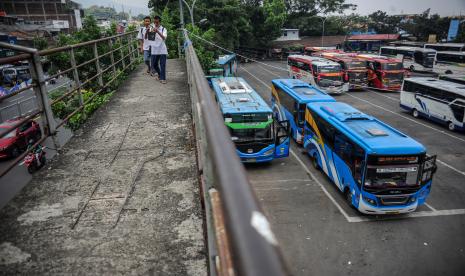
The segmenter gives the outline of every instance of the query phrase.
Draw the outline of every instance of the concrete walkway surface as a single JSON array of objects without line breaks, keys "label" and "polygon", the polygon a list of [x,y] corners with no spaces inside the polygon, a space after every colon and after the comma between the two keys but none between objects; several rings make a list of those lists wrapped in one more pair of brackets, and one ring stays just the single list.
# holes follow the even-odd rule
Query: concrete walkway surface
[{"label": "concrete walkway surface", "polygon": [[169,60],[167,67],[168,84],[164,85],[144,74],[146,68],[141,65],[129,77],[108,103],[94,114],[82,129],[47,166],[35,174],[32,181],[5,207],[0,211],[0,275],[58,275],[206,275],[206,252],[203,234],[203,224],[196,172],[194,140],[191,126],[190,105],[185,64],[184,60]]}]

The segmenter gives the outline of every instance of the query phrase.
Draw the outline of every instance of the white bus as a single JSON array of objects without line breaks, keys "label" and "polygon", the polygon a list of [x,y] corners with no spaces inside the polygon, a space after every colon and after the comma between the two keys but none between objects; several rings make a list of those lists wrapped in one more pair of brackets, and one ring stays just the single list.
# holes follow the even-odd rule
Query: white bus
[{"label": "white bus", "polygon": [[461,43],[435,43],[433,44],[425,44],[424,47],[425,48],[433,49],[437,51],[459,51],[457,52],[465,51],[465,44]]},{"label": "white bus", "polygon": [[349,90],[349,84],[344,82],[343,77],[344,74],[339,63],[331,61],[330,60],[318,57],[302,55],[290,55],[288,58],[288,69],[289,77],[295,79],[299,79],[324,91],[329,94],[340,94]]},{"label": "white bus", "polygon": [[384,56],[392,57],[396,57],[402,59],[403,61],[404,68],[407,68],[411,71],[432,71],[433,69],[436,58],[436,50],[432,49],[423,48],[415,47],[407,47],[403,46],[399,47],[393,46],[384,46],[380,48],[379,55]]},{"label": "white bus", "polygon": [[404,80],[400,98],[400,107],[405,110],[411,112],[414,117],[423,117],[447,125],[450,130],[465,130],[464,120],[465,110],[465,86],[452,82],[433,78],[413,77]]}]

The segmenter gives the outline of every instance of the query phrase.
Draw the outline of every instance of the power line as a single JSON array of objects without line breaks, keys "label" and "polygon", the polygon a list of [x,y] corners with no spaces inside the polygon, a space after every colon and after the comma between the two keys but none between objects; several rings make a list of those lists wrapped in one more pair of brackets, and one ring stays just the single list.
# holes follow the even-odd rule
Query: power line
[{"label": "power line", "polygon": [[260,61],[254,59],[240,54],[236,53],[235,52],[225,48],[215,43],[201,37],[191,32],[190,33],[187,29],[183,29],[187,32],[194,37],[202,41],[220,49],[231,54],[234,54],[238,56],[252,61],[263,65],[268,67],[287,72],[287,70],[281,67],[274,66]]}]

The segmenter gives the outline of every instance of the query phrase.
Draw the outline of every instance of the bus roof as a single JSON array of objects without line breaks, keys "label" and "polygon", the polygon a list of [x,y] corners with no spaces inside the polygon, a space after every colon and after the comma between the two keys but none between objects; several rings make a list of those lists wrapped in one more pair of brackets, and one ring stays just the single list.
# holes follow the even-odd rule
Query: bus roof
[{"label": "bus roof", "polygon": [[465,52],[453,51],[437,51],[438,54],[456,55],[459,56],[465,55]]},{"label": "bus roof", "polygon": [[440,74],[439,79],[444,80],[461,84],[464,84],[465,86],[465,75],[445,74],[447,75],[441,75]]},{"label": "bus roof", "polygon": [[308,104],[306,107],[312,110],[332,124],[335,128],[342,132],[354,142],[366,150],[370,154],[388,155],[409,154],[417,154],[424,153],[426,150],[424,146],[415,140],[377,119],[369,115],[365,114],[351,106],[345,103],[339,102],[333,102],[329,103],[316,103]]},{"label": "bus roof", "polygon": [[379,62],[403,62],[399,59],[390,57],[375,55],[377,54],[358,54],[357,57],[368,60],[375,60]]},{"label": "bus roof", "polygon": [[306,104],[312,102],[333,102],[337,100],[327,94],[323,91],[307,83],[297,79],[273,79],[272,83],[280,88],[285,92],[295,99],[300,103]]},{"label": "bus roof", "polygon": [[230,62],[235,59],[236,59],[236,55],[235,54],[232,54],[228,55],[224,55],[219,57],[217,61],[218,64],[220,65],[224,65]]},{"label": "bus roof", "polygon": [[221,110],[223,114],[230,113],[228,114],[243,113],[272,113],[271,109],[258,93],[248,85],[244,79],[239,77],[222,77],[218,78],[211,78],[212,86]]},{"label": "bus roof", "polygon": [[459,84],[454,82],[428,77],[411,77],[404,80],[406,81],[415,83],[430,87],[431,87],[452,92],[465,97],[465,85]]},{"label": "bus roof", "polygon": [[339,64],[330,60],[321,57],[302,55],[291,55],[287,57],[290,58],[295,59],[300,61],[314,64],[318,66],[331,65],[339,65]]},{"label": "bus roof", "polygon": [[427,45],[438,46],[443,46],[447,47],[445,46],[458,47],[465,47],[465,44],[463,43],[428,43],[423,45],[426,47]]},{"label": "bus roof", "polygon": [[382,46],[381,49],[385,48],[388,49],[402,50],[406,51],[410,51],[427,52],[431,52],[435,53],[436,51],[436,50],[428,48],[415,47],[411,46]]}]

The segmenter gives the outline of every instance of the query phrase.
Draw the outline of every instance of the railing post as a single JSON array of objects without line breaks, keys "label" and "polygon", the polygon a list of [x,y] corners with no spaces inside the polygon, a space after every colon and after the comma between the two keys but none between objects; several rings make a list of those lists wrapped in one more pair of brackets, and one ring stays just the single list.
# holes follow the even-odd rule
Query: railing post
[{"label": "railing post", "polygon": [[39,110],[43,110],[44,116],[40,117],[42,122],[41,127],[42,132],[44,136],[51,135],[53,143],[56,148],[60,148],[60,144],[58,142],[55,137],[57,124],[54,117],[50,101],[48,95],[46,86],[44,73],[40,59],[40,55],[36,52],[31,55],[32,57],[30,67],[31,71],[32,83],[36,84],[33,88],[36,98],[39,99],[38,104]]},{"label": "railing post", "polygon": [[70,51],[70,59],[71,65],[73,69],[73,77],[75,84],[76,82],[77,91],[78,89],[79,103],[80,107],[84,105],[84,102],[81,89],[81,85],[78,72],[76,65],[75,55],[74,52],[74,48],[71,48]]},{"label": "railing post", "polygon": [[93,46],[94,58],[96,59],[95,63],[97,71],[98,77],[98,82],[100,87],[104,86],[103,85],[103,81],[102,72],[100,65],[99,56],[98,50],[97,43],[94,43]]},{"label": "railing post", "polygon": [[116,72],[114,56],[113,42],[112,39],[109,39],[108,41],[110,49],[110,56],[112,69],[113,73],[113,77],[116,78]]},{"label": "railing post", "polygon": [[135,55],[133,49],[134,51],[133,46],[134,46],[133,43],[132,36],[130,33],[128,36],[128,45],[130,53],[129,57],[130,59],[130,64],[132,64],[132,63],[135,59]]},{"label": "railing post", "polygon": [[123,70],[127,69],[126,68],[126,63],[124,58],[123,41],[123,36],[121,36],[119,37],[120,43],[120,54],[123,67]]}]

